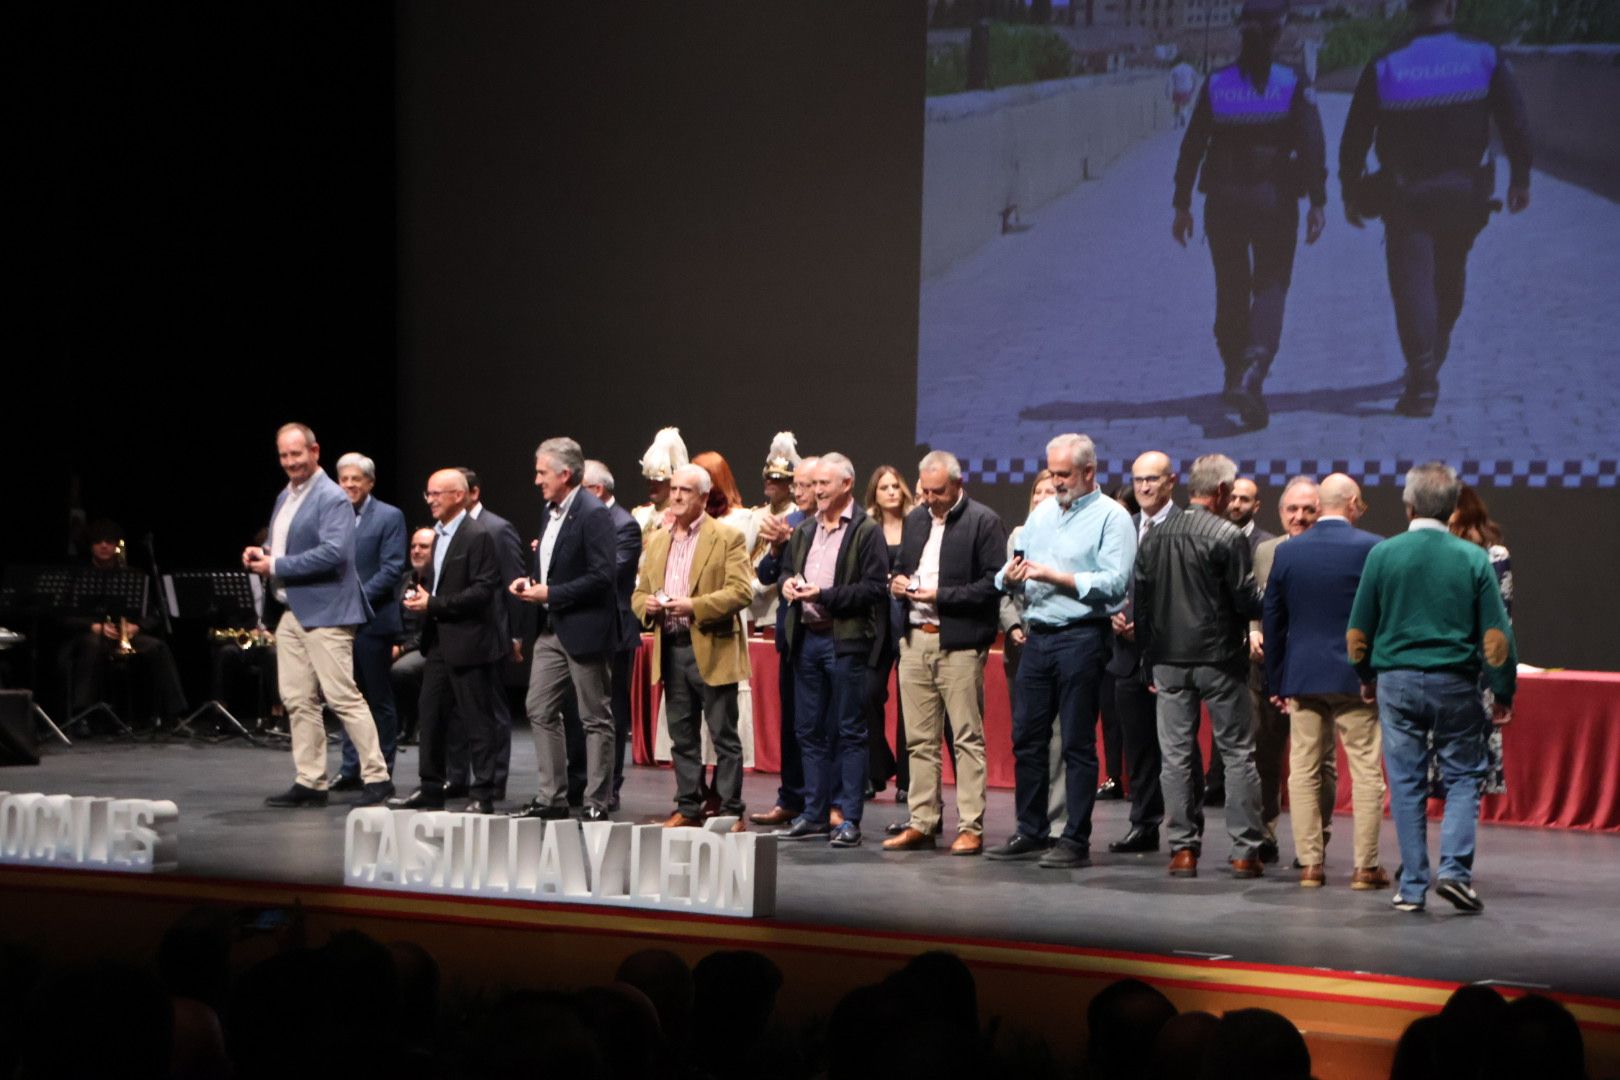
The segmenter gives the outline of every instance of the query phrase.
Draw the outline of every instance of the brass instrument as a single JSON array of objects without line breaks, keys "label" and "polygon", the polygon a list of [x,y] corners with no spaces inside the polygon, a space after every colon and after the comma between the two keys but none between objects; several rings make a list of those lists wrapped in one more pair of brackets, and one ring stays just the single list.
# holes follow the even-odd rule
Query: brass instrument
[{"label": "brass instrument", "polygon": [[275,634],[262,626],[253,628],[211,628],[208,632],[210,641],[217,644],[234,643],[241,649],[246,650],[256,647],[265,648],[273,647],[275,643]]},{"label": "brass instrument", "polygon": [[[116,622],[119,633],[113,655],[117,658],[126,658],[135,654],[136,650],[132,643],[133,629],[129,620],[119,616]],[[121,537],[116,544],[115,558],[120,569],[128,566],[125,541]],[[104,619],[108,623],[114,622],[114,616],[109,612]]]}]

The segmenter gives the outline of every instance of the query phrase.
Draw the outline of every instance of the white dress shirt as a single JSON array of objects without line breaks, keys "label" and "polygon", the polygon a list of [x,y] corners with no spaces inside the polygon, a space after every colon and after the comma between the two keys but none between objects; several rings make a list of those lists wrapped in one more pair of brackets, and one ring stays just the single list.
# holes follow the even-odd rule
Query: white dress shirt
[{"label": "white dress shirt", "polygon": [[316,478],[313,474],[301,484],[289,482],[287,496],[272,522],[270,540],[272,586],[275,597],[284,607],[287,603],[287,593],[284,585],[276,575],[276,566],[286,549],[291,523],[311,490]]}]

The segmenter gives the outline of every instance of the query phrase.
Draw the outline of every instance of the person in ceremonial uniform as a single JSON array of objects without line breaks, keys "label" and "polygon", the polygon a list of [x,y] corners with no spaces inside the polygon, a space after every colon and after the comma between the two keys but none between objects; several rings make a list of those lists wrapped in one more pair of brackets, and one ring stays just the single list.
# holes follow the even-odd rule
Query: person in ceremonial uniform
[{"label": "person in ceremonial uniform", "polygon": [[[793,494],[793,475],[801,459],[796,446],[796,438],[791,431],[781,431],[773,437],[763,469],[765,503],[750,509],[754,519],[753,531],[757,538],[750,551],[750,562],[756,569],[771,549],[770,539],[762,533],[761,525],[766,518],[782,518],[795,509]],[[754,599],[748,610],[749,623],[756,628],[774,625],[779,593],[779,583],[765,585],[755,575]]]},{"label": "person in ceremonial uniform", "polygon": [[661,428],[640,461],[642,472],[648,483],[648,501],[632,509],[631,513],[642,532],[644,546],[648,533],[661,525],[668,506],[670,480],[675,469],[689,462],[689,454],[677,427]]},{"label": "person in ceremonial uniform", "polygon": [[1190,202],[1195,174],[1205,195],[1205,227],[1216,279],[1215,337],[1225,370],[1223,397],[1251,430],[1266,427],[1270,417],[1261,389],[1278,350],[1297,242],[1299,197],[1309,195],[1306,244],[1314,244],[1325,227],[1324,139],[1314,91],[1304,71],[1275,61],[1274,53],[1289,11],[1287,0],[1247,0],[1238,21],[1243,42],[1236,63],[1214,70],[1202,89],[1181,145],[1175,176],[1173,238],[1184,247],[1195,231]]}]

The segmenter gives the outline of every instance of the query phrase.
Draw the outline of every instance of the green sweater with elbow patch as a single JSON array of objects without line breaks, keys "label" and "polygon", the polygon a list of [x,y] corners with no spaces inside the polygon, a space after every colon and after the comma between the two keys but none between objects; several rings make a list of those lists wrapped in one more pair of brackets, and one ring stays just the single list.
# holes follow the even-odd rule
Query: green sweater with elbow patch
[{"label": "green sweater with elbow patch", "polygon": [[1364,682],[1372,682],[1377,672],[1392,670],[1451,671],[1477,678],[1482,669],[1498,703],[1510,705],[1515,692],[1517,661],[1511,625],[1486,551],[1439,528],[1420,527],[1378,543],[1370,552],[1355,597],[1346,634],[1349,659]]}]

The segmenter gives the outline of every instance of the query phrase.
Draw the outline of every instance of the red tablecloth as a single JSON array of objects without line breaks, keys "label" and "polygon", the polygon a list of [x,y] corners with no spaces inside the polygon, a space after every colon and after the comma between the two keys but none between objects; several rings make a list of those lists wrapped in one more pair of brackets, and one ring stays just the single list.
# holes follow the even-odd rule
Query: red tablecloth
[{"label": "red tablecloth", "polygon": [[[1483,799],[1482,821],[1535,826],[1620,831],[1620,673],[1552,672],[1520,676],[1515,718],[1505,732],[1506,794]],[[751,639],[755,771],[777,772],[780,764],[780,707],[777,689],[778,658],[773,641]],[[1009,706],[1001,653],[993,650],[985,671],[985,717],[988,783],[991,787],[1011,789],[1014,783]],[[653,764],[653,730],[649,718],[656,716],[659,689],[649,684],[650,638],[645,638],[632,668],[633,757],[637,764]],[[1340,750],[1338,807],[1350,812],[1349,774]],[[894,744],[896,692],[892,680],[886,723],[890,744]],[[1208,724],[1199,730],[1207,754]],[[944,764],[947,781],[952,775],[948,756]]]}]

